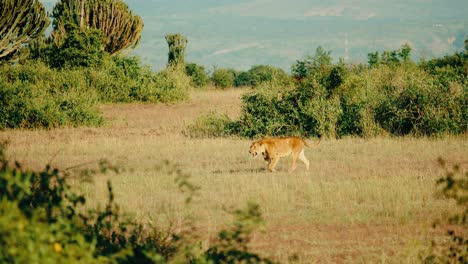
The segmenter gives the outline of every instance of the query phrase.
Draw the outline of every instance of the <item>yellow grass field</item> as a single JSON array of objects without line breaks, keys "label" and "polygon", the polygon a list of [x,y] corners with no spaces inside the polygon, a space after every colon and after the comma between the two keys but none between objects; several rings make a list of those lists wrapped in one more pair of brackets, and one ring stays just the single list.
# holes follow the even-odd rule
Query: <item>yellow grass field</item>
[{"label": "yellow grass field", "polygon": [[[63,169],[78,165],[82,169],[95,165],[97,161],[104,158],[123,169],[122,174],[96,175],[92,184],[75,181],[77,188],[86,193],[92,205],[103,205],[106,201],[106,180],[111,178],[117,201],[124,210],[131,212],[141,219],[164,225],[171,223],[176,227],[187,217],[195,218],[198,231],[207,244],[212,236],[232,219],[223,208],[242,208],[251,200],[261,206],[266,222],[265,230],[256,232],[252,246],[255,251],[286,263],[290,255],[297,255],[299,263],[418,263],[419,253],[427,248],[432,239],[440,239],[444,231],[430,227],[434,221],[445,216],[454,208],[454,204],[434,197],[436,179],[444,175],[444,171],[437,164],[438,157],[442,157],[451,164],[459,163],[465,172],[468,166],[468,139],[467,135],[438,138],[392,138],[324,140],[319,146],[306,149],[306,155],[311,163],[311,170],[306,173],[304,164],[299,164],[297,171],[290,174],[286,172],[291,159],[281,159],[278,173],[265,172],[263,161],[250,158],[248,151],[251,140],[233,138],[193,139],[187,137],[181,132],[201,113],[216,111],[235,117],[239,114],[241,94],[247,90],[240,90],[194,92],[191,101],[175,105],[120,104],[101,106],[108,122],[102,128],[72,128],[28,131],[8,130],[0,132],[0,139],[8,139],[10,143],[7,153],[10,159],[17,160],[27,167],[38,169],[49,163],[56,167]],[[189,205],[184,204],[185,195],[178,190],[174,174],[169,172],[174,165],[191,175],[190,181],[202,188]],[[161,163],[169,160],[171,165],[161,168]],[[317,139],[308,139],[313,144]]]}]

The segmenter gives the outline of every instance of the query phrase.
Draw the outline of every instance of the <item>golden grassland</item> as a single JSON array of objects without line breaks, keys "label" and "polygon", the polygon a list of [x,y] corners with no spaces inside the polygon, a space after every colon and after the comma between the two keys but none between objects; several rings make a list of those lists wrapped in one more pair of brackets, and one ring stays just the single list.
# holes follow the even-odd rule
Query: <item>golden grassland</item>
[{"label": "golden grassland", "polygon": [[[90,167],[103,158],[125,170],[121,174],[94,177],[92,184],[75,181],[76,186],[87,195],[92,205],[103,205],[106,200],[106,180],[111,178],[117,201],[125,211],[133,212],[138,218],[165,225],[171,222],[176,228],[184,219],[193,218],[202,238],[206,240],[232,219],[224,208],[241,208],[249,201],[260,203],[266,222],[264,232],[257,232],[252,243],[254,250],[278,260],[287,261],[289,256],[296,254],[300,263],[328,262],[353,263],[418,263],[418,254],[429,246],[431,239],[441,238],[444,230],[431,228],[433,221],[448,214],[455,204],[435,198],[435,181],[445,173],[437,164],[438,157],[444,157],[450,164],[459,163],[465,171],[468,163],[468,139],[466,135],[438,138],[392,138],[324,140],[319,146],[306,149],[306,155],[312,164],[309,173],[301,163],[295,173],[287,174],[290,158],[280,160],[277,173],[266,173],[263,161],[249,157],[248,150],[251,140],[231,138],[193,139],[184,136],[182,130],[200,114],[215,110],[236,118],[240,110],[240,98],[245,89],[221,91],[203,91],[194,93],[190,102],[174,105],[156,105],[134,104],[104,105],[102,109],[108,121],[103,128],[71,128],[33,131],[9,130],[0,132],[0,139],[9,139],[8,158],[17,160],[27,167],[38,169],[48,163],[63,169],[79,165],[80,169]],[[184,202],[186,195],[181,193],[174,182],[175,176],[171,171],[174,166],[191,175],[190,182],[202,187],[189,205]],[[161,167],[161,163],[166,160],[173,165]]]}]

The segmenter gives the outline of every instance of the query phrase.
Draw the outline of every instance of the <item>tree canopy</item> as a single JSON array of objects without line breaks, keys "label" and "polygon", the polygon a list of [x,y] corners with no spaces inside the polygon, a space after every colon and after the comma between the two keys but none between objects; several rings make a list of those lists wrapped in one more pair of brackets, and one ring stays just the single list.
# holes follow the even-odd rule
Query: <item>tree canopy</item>
[{"label": "tree canopy", "polygon": [[136,47],[140,40],[143,27],[143,22],[141,17],[134,14],[122,0],[60,0],[54,7],[52,15],[54,19],[52,32],[54,40],[57,45],[63,44],[65,38],[70,31],[74,28],[80,28],[87,27],[99,29],[102,33],[104,37],[104,48],[109,54],[113,55],[124,49]]}]

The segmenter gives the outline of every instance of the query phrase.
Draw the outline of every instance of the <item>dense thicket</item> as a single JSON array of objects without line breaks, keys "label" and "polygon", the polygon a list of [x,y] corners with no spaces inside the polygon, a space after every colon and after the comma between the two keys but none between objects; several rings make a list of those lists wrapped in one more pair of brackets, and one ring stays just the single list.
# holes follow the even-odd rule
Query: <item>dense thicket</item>
[{"label": "dense thicket", "polygon": [[[447,58],[431,61],[418,65],[407,60],[404,54],[403,59],[385,63],[371,64],[369,68],[359,67],[350,67],[341,63],[332,64],[328,53],[318,48],[316,55],[294,65],[293,69],[297,82],[293,88],[285,89],[280,85],[265,85],[257,91],[244,96],[241,118],[238,122],[240,135],[250,137],[261,135],[290,135],[340,137],[350,135],[368,137],[382,134],[401,135],[433,135],[449,133],[457,134],[466,132],[468,128],[468,82],[466,76],[467,55],[460,53],[455,55],[454,63],[443,63]],[[401,50],[408,50],[404,46]]]},{"label": "dense thicket", "polygon": [[245,137],[254,137],[267,135],[276,136],[286,135],[339,137],[348,136],[371,137],[379,135],[393,135],[398,136],[407,135],[424,136],[467,133],[468,129],[468,51],[460,52],[416,64],[409,59],[411,48],[407,45],[403,45],[400,50],[369,53],[369,66],[361,65],[349,65],[341,61],[333,63],[329,52],[319,47],[314,56],[308,56],[292,65],[293,83],[276,79],[260,82],[255,90],[243,96],[242,110],[239,120],[232,121],[223,116],[215,115],[200,118],[197,123],[189,127],[188,134],[195,136],[207,136],[233,134]]},{"label": "dense thicket", "polygon": [[12,66],[4,65],[0,67],[0,128],[34,128],[38,127],[49,128],[64,126],[93,125],[99,125],[103,123],[103,119],[97,108],[98,96],[97,91],[89,88],[85,79],[80,71],[66,70],[59,72],[51,69],[42,63],[27,63],[29,64]]},{"label": "dense thicket", "polygon": [[183,69],[170,67],[157,73],[152,72],[148,67],[143,67],[136,57],[118,57],[103,59],[101,67],[84,67],[65,69],[53,69],[39,61],[31,61],[24,64],[13,65],[4,65],[0,67],[0,128],[50,128],[64,126],[99,125],[103,123],[103,119],[97,107],[98,102],[148,102],[155,103],[159,102],[168,103],[184,100],[189,97],[190,79],[185,73]]}]

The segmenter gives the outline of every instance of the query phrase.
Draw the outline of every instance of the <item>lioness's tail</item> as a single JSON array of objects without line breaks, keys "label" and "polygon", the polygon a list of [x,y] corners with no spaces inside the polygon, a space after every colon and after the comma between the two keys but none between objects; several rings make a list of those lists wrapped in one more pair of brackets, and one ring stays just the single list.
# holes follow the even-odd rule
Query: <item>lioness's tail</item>
[{"label": "lioness's tail", "polygon": [[[313,146],[317,146],[320,145],[321,141],[322,141],[322,137],[319,137],[319,141]],[[304,140],[303,139],[305,146],[310,147],[314,147],[310,145]]]}]

